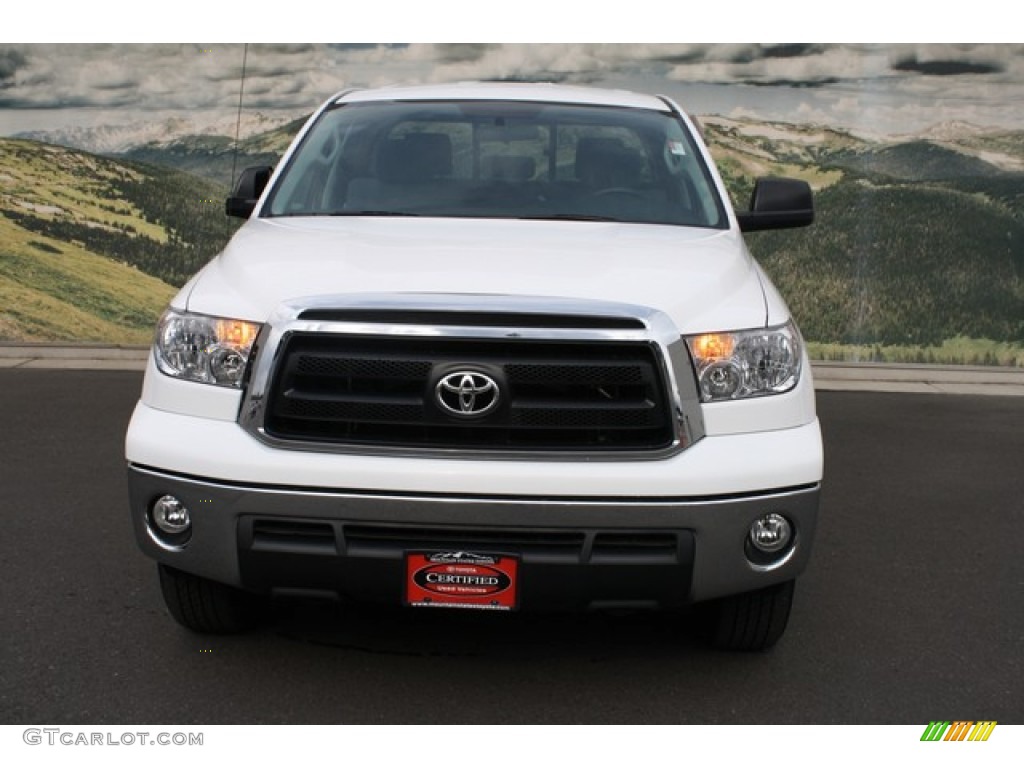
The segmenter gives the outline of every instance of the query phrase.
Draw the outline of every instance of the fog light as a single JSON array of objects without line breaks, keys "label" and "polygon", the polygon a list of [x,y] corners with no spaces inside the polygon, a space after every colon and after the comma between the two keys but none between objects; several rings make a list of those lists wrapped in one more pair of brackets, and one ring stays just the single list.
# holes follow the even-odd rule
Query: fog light
[{"label": "fog light", "polygon": [[766,554],[773,554],[781,552],[790,544],[792,537],[792,527],[785,517],[777,513],[768,513],[755,520],[750,529],[749,536],[750,542],[757,551]]},{"label": "fog light", "polygon": [[179,536],[189,530],[191,523],[189,512],[180,500],[170,495],[165,495],[158,499],[153,505],[151,512],[152,522],[160,531],[171,536]]}]

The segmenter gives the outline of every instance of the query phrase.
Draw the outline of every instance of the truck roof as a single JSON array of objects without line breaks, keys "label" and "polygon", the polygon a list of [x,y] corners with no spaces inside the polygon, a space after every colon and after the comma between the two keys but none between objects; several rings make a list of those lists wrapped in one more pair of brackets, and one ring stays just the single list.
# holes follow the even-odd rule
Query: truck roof
[{"label": "truck roof", "polygon": [[347,103],[372,101],[461,100],[490,100],[550,102],[627,107],[668,111],[668,105],[659,97],[623,90],[607,89],[549,83],[465,82],[460,83],[386,87],[371,89],[362,89],[343,92],[333,98],[334,103]]}]

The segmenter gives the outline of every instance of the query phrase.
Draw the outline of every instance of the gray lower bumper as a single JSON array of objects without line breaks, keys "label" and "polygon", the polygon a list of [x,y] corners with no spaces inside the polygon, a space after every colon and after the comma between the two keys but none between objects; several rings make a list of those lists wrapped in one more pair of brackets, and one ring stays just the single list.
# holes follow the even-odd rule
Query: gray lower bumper
[{"label": "gray lower bumper", "polygon": [[[133,525],[140,546],[151,558],[199,576],[255,591],[324,590],[355,598],[400,602],[405,552],[456,549],[512,554],[522,559],[523,607],[575,608],[626,605],[668,607],[743,592],[795,578],[806,567],[817,518],[819,485],[759,494],[705,499],[579,499],[388,495],[353,491],[241,486],[181,476],[129,465],[129,486]],[[780,561],[768,567],[753,565],[744,554],[744,541],[753,519],[767,512],[782,512],[795,524],[796,544]],[[193,520],[191,538],[181,547],[165,546],[150,532],[146,510],[163,494],[173,494],[187,506]]]}]

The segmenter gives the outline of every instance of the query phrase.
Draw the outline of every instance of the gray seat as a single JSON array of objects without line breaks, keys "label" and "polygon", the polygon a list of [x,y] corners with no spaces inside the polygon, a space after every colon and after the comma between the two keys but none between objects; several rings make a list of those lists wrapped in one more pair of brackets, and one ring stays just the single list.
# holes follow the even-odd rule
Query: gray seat
[{"label": "gray seat", "polygon": [[398,139],[388,141],[380,148],[377,163],[377,173],[380,180],[385,182],[415,183],[450,177],[453,171],[451,138],[446,134],[438,133],[413,133]]},{"label": "gray seat", "polygon": [[450,179],[453,170],[451,141],[449,135],[438,133],[417,133],[386,141],[379,149],[374,168],[376,176],[363,176],[352,179],[348,186],[344,209],[349,210],[368,210],[379,211],[400,210],[425,203],[436,190],[439,180]]},{"label": "gray seat", "polygon": [[644,161],[641,155],[629,149],[620,139],[604,137],[583,137],[577,143],[575,163],[575,177],[589,188],[596,190],[611,188],[632,188],[642,185]]}]

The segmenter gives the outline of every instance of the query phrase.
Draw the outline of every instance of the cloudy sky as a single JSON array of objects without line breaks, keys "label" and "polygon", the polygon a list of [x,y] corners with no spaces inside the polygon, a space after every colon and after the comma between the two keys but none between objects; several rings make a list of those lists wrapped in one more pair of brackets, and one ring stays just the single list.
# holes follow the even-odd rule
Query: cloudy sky
[{"label": "cloudy sky", "polygon": [[1024,44],[671,44],[667,43],[333,44],[221,44],[88,44],[0,44],[0,135],[73,126],[128,123],[185,114],[210,121],[233,115],[238,104],[241,69],[245,57],[244,109],[274,115],[298,116],[309,112],[330,94],[345,87],[477,79],[521,79],[584,83],[666,93],[697,114],[744,115],[802,123],[820,123],[872,134],[910,133],[944,121],[961,120],[984,126],[1024,129]]}]

